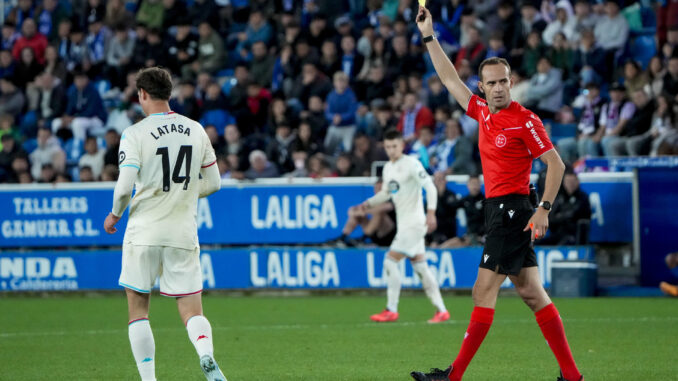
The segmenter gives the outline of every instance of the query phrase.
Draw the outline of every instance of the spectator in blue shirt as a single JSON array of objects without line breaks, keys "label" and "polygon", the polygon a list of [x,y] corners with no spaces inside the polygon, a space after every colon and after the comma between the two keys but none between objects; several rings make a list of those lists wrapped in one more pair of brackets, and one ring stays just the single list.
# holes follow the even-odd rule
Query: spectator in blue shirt
[{"label": "spectator in blue shirt", "polygon": [[328,129],[324,144],[326,148],[327,152],[336,152],[339,145],[343,145],[343,151],[347,152],[351,150],[352,142],[356,129],[356,113],[358,105],[355,94],[349,87],[349,77],[343,72],[336,72],[333,78],[334,86],[334,90],[330,92],[326,100],[327,105],[325,115],[330,125]]},{"label": "spectator in blue shirt", "polygon": [[106,57],[106,46],[108,41],[109,29],[103,26],[103,14],[97,14],[89,25],[88,30],[89,32],[85,39],[87,50],[87,54],[83,66],[90,76],[94,77],[99,75],[102,71]]},{"label": "spectator in blue shirt", "polygon": [[104,123],[107,119],[107,114],[101,98],[94,85],[90,83],[87,73],[79,71],[74,74],[74,84],[69,89],[67,93],[67,104],[65,115],[52,121],[52,130],[61,137],[67,137],[72,134],[74,138],[84,141],[88,133],[91,135],[103,135],[103,131]]},{"label": "spectator in blue shirt", "polygon": [[64,7],[59,4],[59,0],[43,0],[42,5],[36,8],[35,14],[37,19],[39,32],[47,37],[51,42],[57,35],[57,29],[60,22],[62,20],[69,16]]},{"label": "spectator in blue shirt", "polygon": [[248,51],[254,42],[262,41],[266,44],[269,44],[273,36],[273,29],[267,22],[260,10],[255,9],[251,12],[246,30],[238,35],[239,42],[236,50],[239,52],[244,49]]},{"label": "spectator in blue shirt", "polygon": [[7,50],[11,51],[15,42],[16,42],[21,35],[16,31],[16,27],[14,23],[10,21],[6,20],[2,27],[2,34],[0,44],[0,49]]}]

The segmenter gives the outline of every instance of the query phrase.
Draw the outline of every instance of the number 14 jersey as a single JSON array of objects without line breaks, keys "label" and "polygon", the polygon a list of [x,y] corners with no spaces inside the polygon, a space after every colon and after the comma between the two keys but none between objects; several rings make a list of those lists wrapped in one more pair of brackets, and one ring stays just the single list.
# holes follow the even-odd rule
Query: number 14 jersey
[{"label": "number 14 jersey", "polygon": [[188,249],[198,248],[197,225],[197,204],[200,190],[199,179],[200,169],[216,164],[216,156],[204,128],[197,122],[173,112],[150,115],[138,123],[126,128],[121,137],[119,153],[119,168],[132,167],[139,170],[135,184],[135,193],[130,205],[129,218],[125,234],[124,241],[135,245],[166,246]]}]

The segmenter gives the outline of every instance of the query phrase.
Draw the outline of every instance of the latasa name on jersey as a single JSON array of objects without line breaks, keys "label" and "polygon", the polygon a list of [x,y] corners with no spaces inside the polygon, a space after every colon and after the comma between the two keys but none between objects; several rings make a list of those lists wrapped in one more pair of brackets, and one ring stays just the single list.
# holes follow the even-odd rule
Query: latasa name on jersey
[{"label": "latasa name on jersey", "polygon": [[169,125],[157,126],[157,130],[158,136],[151,131],[150,133],[153,138],[157,140],[162,136],[166,134],[173,133],[177,133],[186,135],[190,136],[190,127],[183,128],[185,127],[181,124],[178,125],[173,124]]}]

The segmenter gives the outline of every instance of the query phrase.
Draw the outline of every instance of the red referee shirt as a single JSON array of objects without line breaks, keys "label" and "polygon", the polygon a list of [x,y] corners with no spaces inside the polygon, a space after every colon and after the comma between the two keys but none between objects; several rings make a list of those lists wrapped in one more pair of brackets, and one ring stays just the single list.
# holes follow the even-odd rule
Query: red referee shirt
[{"label": "red referee shirt", "polygon": [[469,101],[466,114],[479,122],[479,147],[484,178],[486,197],[490,198],[511,194],[529,194],[529,178],[533,160],[554,148],[546,132],[540,119],[533,113],[514,101],[508,107],[494,114],[490,112],[487,102],[474,94]]}]

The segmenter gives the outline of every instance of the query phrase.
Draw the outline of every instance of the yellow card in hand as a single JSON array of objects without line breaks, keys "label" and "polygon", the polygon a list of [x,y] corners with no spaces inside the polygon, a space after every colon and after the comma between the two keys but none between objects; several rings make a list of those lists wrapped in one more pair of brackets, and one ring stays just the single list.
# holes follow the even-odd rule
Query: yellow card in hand
[{"label": "yellow card in hand", "polygon": [[425,7],[426,3],[426,0],[418,0],[420,6]]}]

